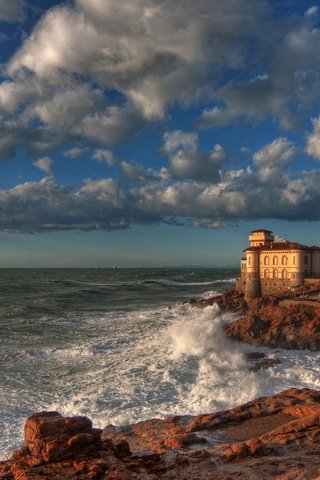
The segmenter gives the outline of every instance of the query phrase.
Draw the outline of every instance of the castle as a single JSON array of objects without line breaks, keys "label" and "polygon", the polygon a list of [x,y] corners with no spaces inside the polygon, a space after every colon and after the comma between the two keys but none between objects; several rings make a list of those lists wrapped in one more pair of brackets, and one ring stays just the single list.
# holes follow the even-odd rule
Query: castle
[{"label": "castle", "polygon": [[247,301],[249,301],[256,297],[263,296],[271,294],[278,295],[296,287],[302,286],[310,279],[320,279],[320,247],[316,246],[306,246],[298,243],[287,241],[275,241],[272,231],[262,229],[252,231],[249,237],[250,246],[244,250],[246,256],[241,259],[241,278],[237,279],[236,285],[236,289],[244,294]]}]

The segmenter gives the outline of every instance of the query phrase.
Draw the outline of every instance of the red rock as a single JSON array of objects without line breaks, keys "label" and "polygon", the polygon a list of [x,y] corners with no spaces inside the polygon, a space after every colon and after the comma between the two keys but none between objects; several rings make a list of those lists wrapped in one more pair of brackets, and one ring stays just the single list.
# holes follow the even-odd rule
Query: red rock
[{"label": "red rock", "polygon": [[[320,350],[320,309],[308,305],[298,304],[279,304],[279,298],[275,297],[265,297],[255,299],[250,305],[243,316],[237,320],[226,326],[225,330],[227,335],[235,339],[243,341],[247,343],[267,346],[273,348],[301,349]],[[237,305],[235,305],[235,311],[237,311]]]},{"label": "red rock", "polygon": [[32,457],[40,462],[48,462],[59,461],[75,457],[79,454],[79,449],[83,453],[91,453],[101,446],[101,431],[92,428],[92,423],[88,418],[84,417],[63,418],[58,412],[44,412],[33,414],[27,421],[25,427],[24,435],[26,447],[30,453]]},{"label": "red rock", "polygon": [[245,443],[240,443],[242,444],[231,444],[222,454],[222,458],[226,461],[231,461],[236,459],[240,459],[244,458],[248,456],[248,449]]},{"label": "red rock", "polygon": [[[100,431],[93,429],[90,421],[84,417],[64,418],[55,412],[35,414],[26,423],[26,447],[15,452],[7,462],[0,462],[0,480],[170,480],[242,480],[270,480],[315,479],[320,478],[320,391],[290,389],[271,397],[262,397],[229,410],[193,417],[187,416],[171,417],[166,420],[155,419],[138,423],[130,426],[105,429],[102,443],[100,439]],[[205,448],[198,448],[202,441]],[[52,445],[56,448],[55,454]]]},{"label": "red rock", "polygon": [[170,436],[164,439],[163,444],[171,448],[178,449],[182,449],[191,445],[196,444],[206,443],[206,439],[199,437],[195,434],[191,433],[187,433],[185,434],[179,434],[172,436]]}]

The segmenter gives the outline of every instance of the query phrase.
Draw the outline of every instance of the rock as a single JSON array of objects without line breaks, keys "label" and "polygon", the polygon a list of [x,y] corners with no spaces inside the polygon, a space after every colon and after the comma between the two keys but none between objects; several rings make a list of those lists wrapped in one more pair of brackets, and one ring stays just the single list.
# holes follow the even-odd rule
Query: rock
[{"label": "rock", "polygon": [[244,295],[233,288],[222,295],[199,301],[193,300],[189,302],[192,307],[198,307],[202,308],[216,303],[224,311],[232,311],[242,316],[225,327],[226,334],[232,338],[251,344],[267,346],[272,348],[301,349],[307,349],[314,351],[320,351],[320,311],[319,302],[306,302],[304,298],[294,301],[284,296],[279,297],[275,296],[257,297],[248,306],[244,299]]},{"label": "rock", "polygon": [[226,334],[235,339],[245,341],[246,343],[267,346],[273,348],[277,347],[291,349],[308,349],[315,351],[320,350],[320,317],[315,310],[310,318],[310,306],[306,307],[302,305],[292,305],[288,307],[284,306],[274,305],[274,298],[257,299],[252,302],[245,315],[225,327]]},{"label": "rock", "polygon": [[32,415],[27,421],[25,425],[24,436],[26,446],[32,457],[40,462],[44,462],[49,463],[55,461],[59,461],[75,457],[81,452],[82,454],[92,453],[101,446],[101,430],[93,429],[91,421],[85,417],[70,417],[64,418],[57,412],[40,412]]},{"label": "rock", "polygon": [[320,391],[291,389],[270,397],[262,397],[229,410],[194,417],[188,416],[171,417],[164,420],[154,419],[123,427],[106,427],[101,442],[101,431],[93,428],[90,420],[85,417],[64,418],[56,412],[44,412],[34,415],[26,421],[25,447],[15,452],[7,462],[0,462],[0,480],[183,480],[204,480],[213,479],[218,480],[261,479],[266,480],[313,479],[320,478]]}]

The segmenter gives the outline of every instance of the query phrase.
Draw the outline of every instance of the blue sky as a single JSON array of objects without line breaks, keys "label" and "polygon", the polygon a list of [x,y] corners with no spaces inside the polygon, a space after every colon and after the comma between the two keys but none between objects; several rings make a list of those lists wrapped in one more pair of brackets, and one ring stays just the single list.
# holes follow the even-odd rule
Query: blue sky
[{"label": "blue sky", "polygon": [[316,1],[208,0],[134,0],[62,0],[0,0],[0,225],[0,266],[87,266],[236,265],[251,229],[267,228],[282,237],[308,244],[320,244],[320,117],[319,108],[320,74],[320,10]]}]

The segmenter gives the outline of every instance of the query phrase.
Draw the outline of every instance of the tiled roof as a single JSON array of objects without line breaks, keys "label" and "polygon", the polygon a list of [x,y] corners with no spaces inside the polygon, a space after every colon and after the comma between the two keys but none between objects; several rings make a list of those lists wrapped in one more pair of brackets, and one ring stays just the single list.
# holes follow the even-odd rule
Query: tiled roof
[{"label": "tiled roof", "polygon": [[266,250],[270,251],[277,250],[320,250],[320,246],[308,246],[304,245],[294,242],[272,242],[270,245],[254,246],[246,248],[244,251],[257,251],[261,250],[265,251]]}]

